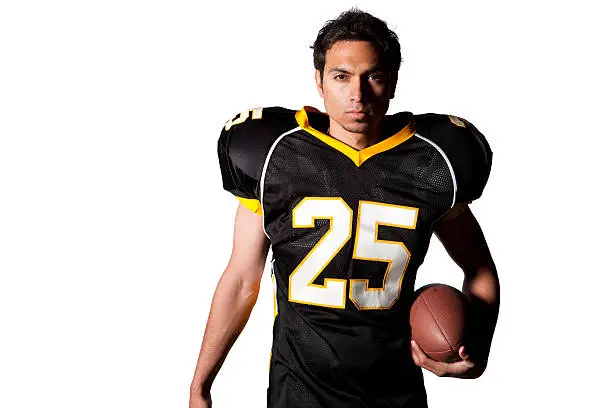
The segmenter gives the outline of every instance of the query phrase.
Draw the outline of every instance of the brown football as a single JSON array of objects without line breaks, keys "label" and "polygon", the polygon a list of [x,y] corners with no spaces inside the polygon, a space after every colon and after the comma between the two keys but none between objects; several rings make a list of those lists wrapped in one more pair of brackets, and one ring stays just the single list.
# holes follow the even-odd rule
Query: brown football
[{"label": "brown football", "polygon": [[443,284],[429,284],[418,290],[410,311],[410,323],[412,331],[412,339],[416,341],[420,348],[432,359],[443,362],[451,362],[460,360],[459,349],[463,343],[467,319],[467,310],[468,302],[467,298],[462,292],[451,286]]}]

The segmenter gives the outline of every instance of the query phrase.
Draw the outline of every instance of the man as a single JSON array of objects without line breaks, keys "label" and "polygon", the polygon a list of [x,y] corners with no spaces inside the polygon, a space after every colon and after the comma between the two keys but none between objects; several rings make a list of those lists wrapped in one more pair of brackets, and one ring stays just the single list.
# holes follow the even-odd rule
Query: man
[{"label": "man", "polygon": [[[383,21],[353,8],[325,25],[314,44],[315,80],[327,113],[308,107],[295,111],[277,107],[245,111],[225,124],[219,140],[219,155],[224,187],[241,200],[236,216],[232,256],[216,290],[191,390],[190,408],[211,407],[210,387],[228,352],[247,321],[257,297],[268,248],[273,247],[272,274],[275,291],[275,313],[267,407],[281,408],[318,407],[427,407],[421,367],[441,376],[476,378],[484,371],[498,312],[500,284],[481,229],[466,204],[480,196],[488,178],[492,154],[482,134],[470,122],[453,116],[404,112],[385,117],[394,94],[401,57],[398,39]],[[417,268],[423,261],[433,231],[465,274],[463,290],[470,300],[477,323],[474,340],[460,350],[461,361],[448,364],[430,360],[410,339],[409,314]]]}]

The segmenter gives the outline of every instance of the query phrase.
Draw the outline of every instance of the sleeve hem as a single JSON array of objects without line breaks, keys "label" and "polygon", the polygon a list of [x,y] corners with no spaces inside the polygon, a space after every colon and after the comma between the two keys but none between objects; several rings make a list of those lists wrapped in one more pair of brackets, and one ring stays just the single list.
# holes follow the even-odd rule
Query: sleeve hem
[{"label": "sleeve hem", "polygon": [[259,215],[262,216],[263,214],[262,208],[260,202],[256,199],[252,199],[236,196],[237,198],[240,202],[242,204],[250,210]]}]

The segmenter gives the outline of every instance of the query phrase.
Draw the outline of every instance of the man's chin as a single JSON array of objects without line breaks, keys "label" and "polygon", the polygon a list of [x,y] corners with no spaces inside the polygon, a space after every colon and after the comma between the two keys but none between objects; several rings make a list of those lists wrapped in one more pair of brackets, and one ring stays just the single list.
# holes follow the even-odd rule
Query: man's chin
[{"label": "man's chin", "polygon": [[368,131],[370,127],[370,123],[363,121],[365,122],[354,121],[356,122],[351,122],[344,125],[344,129],[350,132],[355,133],[364,133]]}]

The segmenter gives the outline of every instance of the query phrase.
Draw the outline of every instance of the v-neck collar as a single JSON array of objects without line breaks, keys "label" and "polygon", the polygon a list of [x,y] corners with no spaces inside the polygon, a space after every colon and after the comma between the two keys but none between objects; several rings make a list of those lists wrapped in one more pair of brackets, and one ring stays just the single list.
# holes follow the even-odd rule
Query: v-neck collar
[{"label": "v-neck collar", "polygon": [[307,112],[315,112],[326,115],[327,113],[320,112],[315,107],[305,106],[302,109],[296,112],[295,117],[297,122],[302,129],[316,137],[320,140],[348,157],[358,167],[369,158],[379,153],[392,149],[410,138],[414,135],[415,129],[413,117],[411,117],[407,125],[391,136],[361,150],[357,150],[335,138],[320,131],[312,127],[309,122]]}]

